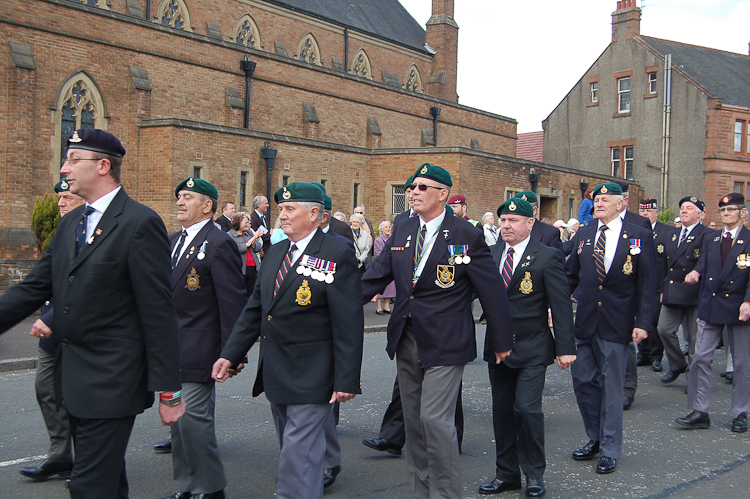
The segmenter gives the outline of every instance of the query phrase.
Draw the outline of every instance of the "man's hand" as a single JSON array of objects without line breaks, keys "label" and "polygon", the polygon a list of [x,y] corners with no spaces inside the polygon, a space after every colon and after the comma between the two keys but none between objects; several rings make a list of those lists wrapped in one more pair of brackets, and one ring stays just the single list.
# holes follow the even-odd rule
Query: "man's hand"
[{"label": "man's hand", "polygon": [[551,310],[548,310],[548,327],[551,329],[553,329],[553,322],[552,317]]},{"label": "man's hand", "polygon": [[51,330],[41,319],[37,319],[33,324],[30,333],[30,335],[37,337],[41,339],[45,338],[49,338],[52,334]]},{"label": "man's hand", "polygon": [[179,420],[185,412],[186,408],[184,400],[181,400],[179,404],[175,406],[171,407],[168,406],[159,402],[159,413],[162,420],[162,426],[169,426],[173,424]]},{"label": "man's hand", "polygon": [[556,357],[559,368],[563,370],[571,366],[575,361],[577,357],[576,355],[560,355]]},{"label": "man's hand", "polygon": [[211,377],[218,382],[223,382],[230,377],[227,373],[230,368],[232,364],[228,359],[219,358],[213,366],[212,373]]},{"label": "man's hand", "polygon": [[684,281],[687,284],[696,284],[698,283],[700,278],[700,274],[696,271],[694,270],[687,274]]},{"label": "man's hand", "polygon": [[231,378],[239,374],[244,368],[244,363],[239,363],[235,369],[231,368],[227,369],[227,378]]},{"label": "man's hand", "polygon": [[748,321],[749,318],[750,320],[750,303],[748,302],[743,302],[740,307],[739,320],[744,321]]},{"label": "man's hand", "polygon": [[659,300],[660,303],[663,303],[663,293],[660,293]]},{"label": "man's hand", "polygon": [[330,398],[329,404],[334,404],[332,403],[338,402],[343,403],[352,399],[357,395],[349,393],[343,392],[333,392],[331,399]]},{"label": "man's hand", "polygon": [[648,333],[646,330],[639,328],[634,328],[632,334],[632,340],[636,343],[640,343],[640,342],[648,337]]},{"label": "man's hand", "polygon": [[511,350],[507,350],[509,351],[501,352],[495,352],[496,362],[498,364],[499,364],[509,356],[511,352]]}]

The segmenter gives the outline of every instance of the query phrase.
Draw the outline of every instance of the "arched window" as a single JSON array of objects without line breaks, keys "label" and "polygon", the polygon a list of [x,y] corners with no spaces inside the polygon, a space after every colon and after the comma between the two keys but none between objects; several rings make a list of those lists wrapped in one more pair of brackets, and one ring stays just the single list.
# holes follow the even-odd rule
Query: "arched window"
[{"label": "arched window", "polygon": [[91,6],[96,6],[102,8],[106,10],[110,10],[109,5],[108,6],[106,0],[74,0],[74,1]]},{"label": "arched window", "polygon": [[162,0],[157,10],[157,18],[162,25],[169,26],[187,31],[192,31],[189,12],[186,5],[183,0]]},{"label": "arched window", "polygon": [[50,171],[58,175],[62,160],[65,156],[68,138],[78,129],[87,128],[107,129],[107,123],[105,106],[98,87],[89,74],[81,69],[68,77],[59,89],[53,112],[53,121],[55,125],[55,135],[53,139],[53,145],[55,152]]},{"label": "arched window", "polygon": [[236,43],[247,47],[259,49],[262,47],[259,30],[255,22],[249,14],[244,14],[234,25],[232,38]]},{"label": "arched window", "polygon": [[300,40],[297,47],[296,58],[301,61],[316,65],[321,66],[321,62],[320,50],[317,42],[311,33],[306,33]]},{"label": "arched window", "polygon": [[422,93],[422,84],[420,75],[418,70],[415,64],[411,64],[407,70],[405,75],[404,84],[404,88],[407,90],[418,93]]},{"label": "arched window", "polygon": [[370,61],[364,49],[359,49],[354,55],[351,62],[350,73],[357,76],[369,79],[372,79],[372,73]]}]

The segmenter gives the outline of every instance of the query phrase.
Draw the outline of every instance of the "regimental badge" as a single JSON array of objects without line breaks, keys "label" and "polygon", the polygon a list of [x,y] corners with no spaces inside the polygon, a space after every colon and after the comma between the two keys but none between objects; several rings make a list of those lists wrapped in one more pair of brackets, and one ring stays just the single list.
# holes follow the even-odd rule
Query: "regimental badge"
[{"label": "regimental badge", "polygon": [[677,239],[677,235],[675,234],[674,233],[671,240],[674,241]]},{"label": "regimental badge", "polygon": [[61,183],[61,187],[63,190],[67,190],[69,187],[69,185],[66,180],[63,180]]},{"label": "regimental badge", "polygon": [[78,143],[82,141],[82,140],[79,136],[76,129],[73,135],[69,138],[69,142]]},{"label": "regimental badge", "polygon": [[740,254],[737,259],[736,266],[740,269],[746,269],[750,265],[750,261],[747,254]]},{"label": "regimental badge", "polygon": [[524,193],[521,197],[521,199],[525,200],[523,201],[528,201],[528,199],[526,195]]},{"label": "regimental badge", "polygon": [[714,242],[719,242],[720,238],[720,236],[716,236],[718,237],[715,237]]},{"label": "regimental badge", "polygon": [[627,259],[623,266],[622,270],[625,275],[631,275],[633,272],[633,265],[632,260],[630,255],[627,255]]},{"label": "regimental badge", "polygon": [[520,284],[519,288],[520,292],[527,295],[533,293],[533,283],[531,279],[531,275],[530,272],[525,272],[525,275]]},{"label": "regimental badge", "polygon": [[437,265],[437,278],[435,281],[436,285],[444,289],[452,287],[455,283],[454,279],[455,277],[455,267],[452,265]]},{"label": "regimental badge", "polygon": [[410,244],[412,236],[410,235],[409,234],[406,240],[406,243],[404,247],[405,248],[411,247],[410,246]]},{"label": "regimental badge", "polygon": [[737,240],[736,243],[739,244],[744,244],[744,241],[742,240]]},{"label": "regimental badge", "polygon": [[662,253],[664,252],[664,246],[662,244],[658,244],[656,250],[657,248],[657,252],[661,254]]},{"label": "regimental badge", "polygon": [[283,188],[282,198],[286,200],[290,199],[291,197],[291,192],[288,191],[285,185]]},{"label": "regimental badge", "polygon": [[199,280],[199,276],[196,271],[195,267],[191,267],[191,272],[187,278],[187,282],[185,287],[190,291],[195,291],[200,289]]},{"label": "regimental badge", "polygon": [[424,165],[422,169],[420,171],[421,174],[426,174],[428,171],[428,169],[427,165]]},{"label": "regimental badge", "polygon": [[190,177],[186,183],[186,186],[189,188],[193,188],[195,184],[195,183],[192,177],[191,178]]},{"label": "regimental badge", "polygon": [[102,234],[102,230],[100,229],[96,229],[95,233],[97,236]]},{"label": "regimental badge", "polygon": [[584,245],[584,241],[580,241],[579,247],[576,253],[580,255],[582,252],[583,247]]},{"label": "regimental badge", "polygon": [[697,197],[693,196],[689,198],[692,203],[698,203],[698,201]]},{"label": "regimental badge", "polygon": [[297,289],[295,303],[304,306],[311,304],[311,291],[308,285],[308,279],[303,279],[301,286]]},{"label": "regimental badge", "polygon": [[606,186],[602,186],[601,191],[600,189],[600,193],[605,194],[608,192],[608,188],[607,190]]},{"label": "regimental badge", "polygon": [[449,229],[443,229],[444,237],[446,240],[449,236]]},{"label": "regimental badge", "polygon": [[[511,202],[508,207],[510,211],[516,211],[517,207],[515,204],[516,203]],[[525,195],[524,196],[525,198]]]},{"label": "regimental badge", "polygon": [[698,259],[700,256],[700,249],[698,248],[696,249],[694,249],[692,253],[692,257],[695,259]]},{"label": "regimental badge", "polygon": [[724,196],[723,201],[726,205],[727,202],[728,204],[730,200],[729,197],[725,197]]}]

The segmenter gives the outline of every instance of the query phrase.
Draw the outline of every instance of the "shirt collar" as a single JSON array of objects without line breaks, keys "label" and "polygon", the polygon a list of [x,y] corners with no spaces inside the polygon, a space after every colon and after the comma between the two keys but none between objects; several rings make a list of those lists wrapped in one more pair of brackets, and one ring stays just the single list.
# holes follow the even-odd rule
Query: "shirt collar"
[{"label": "shirt collar", "polygon": [[530,233],[529,236],[522,241],[513,246],[508,245],[508,248],[513,248],[514,252],[514,254],[518,255],[522,255],[525,251],[526,247],[527,247],[530,240]]},{"label": "shirt collar", "polygon": [[726,232],[730,232],[732,236],[732,239],[736,239],[738,233],[741,227],[741,225],[730,231],[727,230],[725,225],[722,233],[722,237],[726,237]]},{"label": "shirt collar", "polygon": [[183,230],[187,231],[188,236],[193,237],[211,220],[211,217],[200,222],[194,224],[187,228],[183,227]]},{"label": "shirt collar", "polygon": [[[622,227],[623,219],[618,216],[613,220],[606,224],[609,230],[615,232],[619,233]],[[597,231],[603,224],[601,220],[598,220]]]},{"label": "shirt collar", "polygon": [[325,228],[321,228],[321,231],[324,233],[328,233],[330,229],[330,224],[327,224]]},{"label": "shirt collar", "polygon": [[317,233],[318,229],[317,226],[312,232],[303,238],[296,242],[290,242],[290,248],[291,244],[295,244],[297,248],[297,251],[304,253],[307,246],[313,237]]},{"label": "shirt collar", "polygon": [[430,222],[425,222],[421,216],[419,217],[420,225],[420,232],[422,226],[426,226],[427,230],[426,231],[428,235],[436,231],[441,225],[446,215],[446,211],[443,207],[442,213],[435,218],[429,221]]},{"label": "shirt collar", "polygon": [[109,193],[101,197],[92,203],[86,205],[91,207],[98,212],[104,213],[114,198],[121,188],[121,186],[119,186]]}]

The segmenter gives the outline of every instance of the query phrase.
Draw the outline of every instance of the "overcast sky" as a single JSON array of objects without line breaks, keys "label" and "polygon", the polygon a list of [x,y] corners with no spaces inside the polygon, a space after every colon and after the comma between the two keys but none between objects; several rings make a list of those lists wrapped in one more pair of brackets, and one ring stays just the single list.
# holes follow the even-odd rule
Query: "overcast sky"
[{"label": "overcast sky", "polygon": [[[516,119],[519,133],[541,130],[541,121],[549,115],[609,44],[611,40],[611,14],[616,8],[616,0],[455,0],[455,18],[459,26],[458,81],[459,103]],[[636,0],[642,8],[641,34],[648,36],[740,53],[748,55],[750,8],[750,0]],[[399,0],[418,22],[424,26],[431,13],[431,0]]]}]

